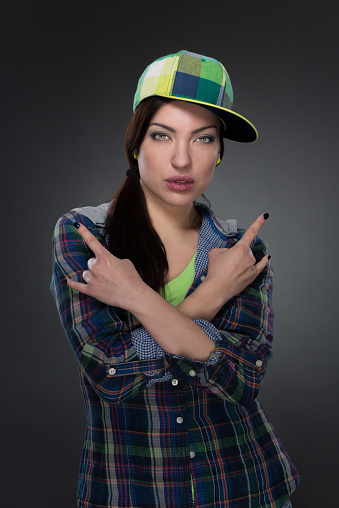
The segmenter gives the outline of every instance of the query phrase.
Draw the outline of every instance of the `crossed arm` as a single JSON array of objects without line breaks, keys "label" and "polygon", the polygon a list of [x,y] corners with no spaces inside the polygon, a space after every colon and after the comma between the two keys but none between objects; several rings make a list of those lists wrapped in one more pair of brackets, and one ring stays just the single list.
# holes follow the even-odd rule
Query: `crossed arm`
[{"label": "crossed arm", "polygon": [[69,287],[94,298],[108,305],[123,308],[132,313],[156,341],[162,349],[171,354],[205,362],[216,347],[200,327],[192,319],[204,319],[210,322],[224,304],[251,284],[265,267],[268,261],[268,255],[265,255],[257,264],[250,246],[266,219],[261,215],[252,224],[237,243],[230,249],[214,249],[210,250],[208,273],[204,282],[176,308],[167,302],[158,294],[143,282],[132,263],[128,259],[121,260],[110,254],[87,229],[84,225],[74,224],[79,234],[96,257],[88,259],[88,269],[83,274],[84,284],[67,278],[67,283]]}]

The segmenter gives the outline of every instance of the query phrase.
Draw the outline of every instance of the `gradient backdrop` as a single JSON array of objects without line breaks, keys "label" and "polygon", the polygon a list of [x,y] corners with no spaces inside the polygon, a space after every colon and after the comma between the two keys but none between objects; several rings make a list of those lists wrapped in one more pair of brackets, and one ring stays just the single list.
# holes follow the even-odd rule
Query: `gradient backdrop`
[{"label": "gradient backdrop", "polygon": [[275,273],[275,349],[261,395],[265,409],[301,474],[302,484],[292,498],[294,508],[332,508],[338,504],[338,260],[338,173],[337,169],[338,41],[335,1],[286,0],[282,2],[265,0],[155,2],[146,0],[136,2],[111,0],[25,1],[2,1],[0,34],[2,53],[2,189],[3,259],[1,268],[2,328],[1,366],[2,382],[1,427],[3,463],[1,505],[5,508],[76,508],[77,473],[84,434],[84,414],[76,363],[60,324],[49,288],[51,265],[51,235],[57,218],[73,207],[109,201],[124,178],[126,167],[123,148],[124,131],[131,115],[133,94],[140,74],[153,59],[183,48],[220,59],[229,71],[235,92],[235,110],[249,118],[259,130],[259,140],[254,144],[226,143],[225,155],[214,182],[207,194],[218,217],[235,218],[245,228],[259,214],[268,211],[271,217],[260,233],[269,244]]}]

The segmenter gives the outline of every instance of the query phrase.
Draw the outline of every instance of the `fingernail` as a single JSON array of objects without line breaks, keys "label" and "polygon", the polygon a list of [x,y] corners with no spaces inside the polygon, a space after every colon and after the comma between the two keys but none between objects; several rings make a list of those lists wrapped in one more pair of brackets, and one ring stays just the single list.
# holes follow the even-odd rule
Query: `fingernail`
[{"label": "fingernail", "polygon": [[268,258],[269,261],[271,259],[271,255],[269,255]]},{"label": "fingernail", "polygon": [[80,225],[80,223],[76,222],[74,222],[73,225],[76,229],[79,229]]},{"label": "fingernail", "polygon": [[269,215],[269,213],[265,213],[264,215],[263,213],[263,217],[266,221],[268,219]]}]

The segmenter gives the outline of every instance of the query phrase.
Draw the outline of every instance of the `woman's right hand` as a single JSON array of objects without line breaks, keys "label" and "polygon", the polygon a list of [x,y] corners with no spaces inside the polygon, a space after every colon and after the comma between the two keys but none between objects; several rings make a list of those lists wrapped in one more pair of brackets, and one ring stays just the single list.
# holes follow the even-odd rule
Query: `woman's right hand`
[{"label": "woman's right hand", "polygon": [[268,218],[268,213],[260,216],[251,224],[242,237],[231,249],[219,248],[212,249],[209,254],[209,258],[208,273],[203,284],[209,284],[213,288],[216,299],[221,299],[223,305],[228,300],[242,291],[254,281],[267,264],[269,259],[269,255],[265,255],[257,264],[251,248],[251,244],[257,235],[260,229]]},{"label": "woman's right hand", "polygon": [[83,272],[82,276],[84,283],[71,280],[70,277],[66,279],[69,287],[94,298],[108,305],[123,308],[131,311],[134,309],[134,305],[139,304],[142,299],[144,292],[148,287],[143,281],[131,261],[127,259],[119,259],[109,252],[85,226],[76,222],[74,226],[85,243],[93,253],[94,257],[92,257],[87,261],[88,269]]}]

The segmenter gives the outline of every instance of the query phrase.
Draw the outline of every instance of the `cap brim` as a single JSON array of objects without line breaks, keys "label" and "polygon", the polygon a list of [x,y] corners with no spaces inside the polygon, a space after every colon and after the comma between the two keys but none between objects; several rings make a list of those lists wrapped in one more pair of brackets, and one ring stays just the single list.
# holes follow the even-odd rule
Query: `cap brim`
[{"label": "cap brim", "polygon": [[233,141],[244,142],[254,142],[258,137],[258,133],[253,124],[244,117],[233,111],[221,107],[215,106],[199,101],[191,99],[162,95],[158,94],[160,96],[175,100],[180,100],[193,103],[201,106],[209,110],[218,116],[222,120],[226,127],[224,132],[223,137]]},{"label": "cap brim", "polygon": [[228,110],[202,105],[204,107],[219,116],[225,124],[226,128],[223,137],[234,141],[243,142],[251,142],[255,141],[258,137],[258,133],[254,125],[245,118],[238,114],[230,110]]}]

